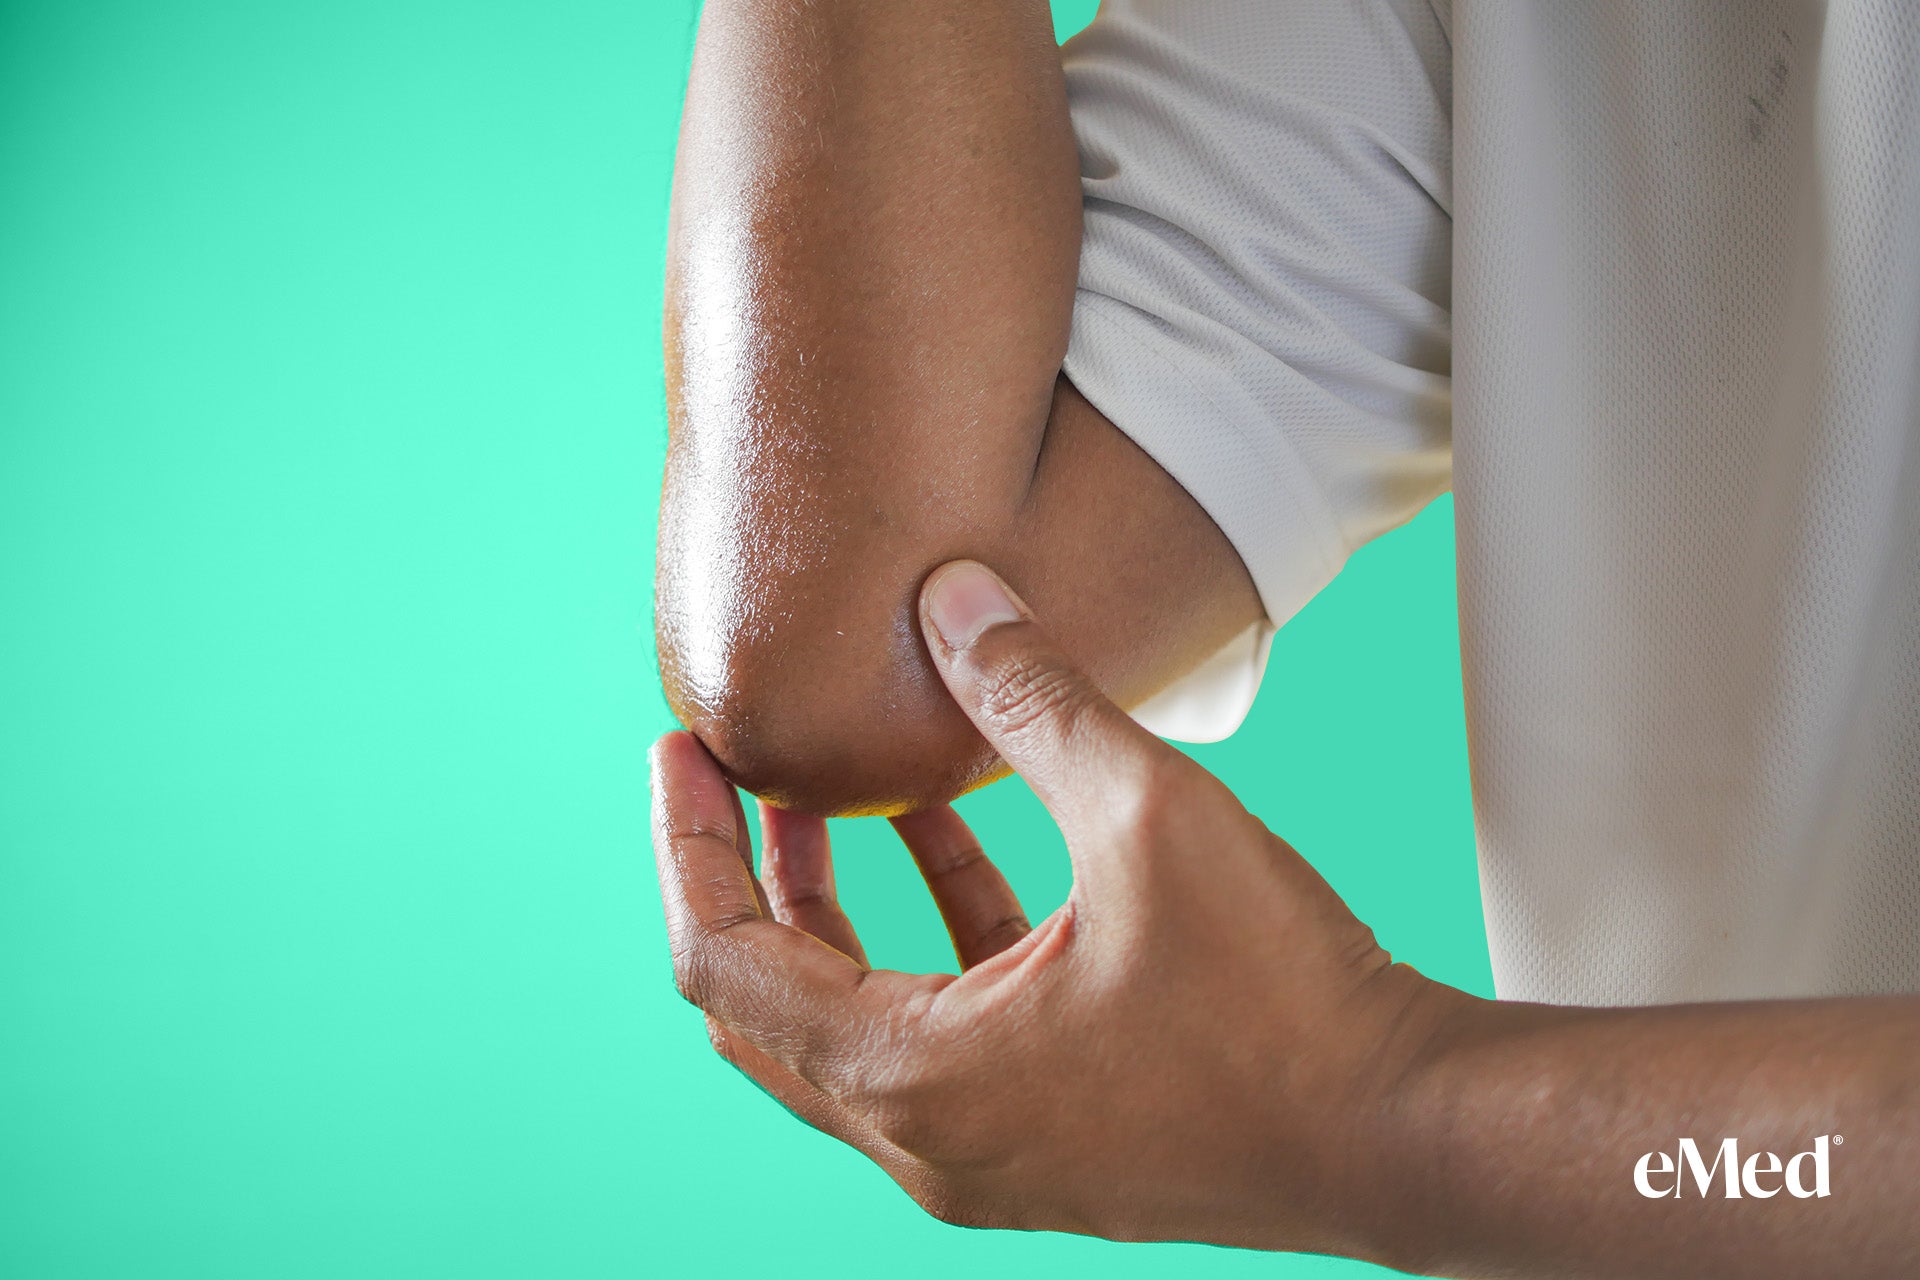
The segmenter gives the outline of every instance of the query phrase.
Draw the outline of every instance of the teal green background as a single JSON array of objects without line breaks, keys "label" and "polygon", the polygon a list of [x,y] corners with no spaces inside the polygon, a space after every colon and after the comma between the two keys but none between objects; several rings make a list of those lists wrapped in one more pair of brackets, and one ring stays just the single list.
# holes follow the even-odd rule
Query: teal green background
[{"label": "teal green background", "polygon": [[[1370,1269],[1332,1260],[958,1230],[927,1219],[863,1158],[804,1127],[710,1054],[698,1016],[673,994],[646,832],[645,746],[670,722],[653,673],[648,599],[663,423],[658,324],[665,202],[696,5],[685,2],[0,3],[0,1274],[9,1277],[641,1277],[692,1268],[789,1275],[1358,1275]],[[1258,709],[1234,741],[1195,752],[1322,869],[1395,953],[1446,980],[1489,992],[1473,861],[1453,603],[1449,503],[1373,546],[1281,635]],[[837,823],[844,896],[879,965],[950,967],[937,917],[883,823]],[[1038,918],[1067,891],[1062,845],[1029,793],[1009,782],[963,803]],[[1091,16],[1077,3],[1055,6],[1063,33]]]}]

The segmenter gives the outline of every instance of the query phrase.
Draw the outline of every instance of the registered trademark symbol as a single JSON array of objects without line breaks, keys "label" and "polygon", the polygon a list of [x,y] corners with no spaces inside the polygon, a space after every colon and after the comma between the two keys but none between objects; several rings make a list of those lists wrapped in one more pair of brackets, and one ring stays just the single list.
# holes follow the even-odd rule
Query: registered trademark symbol
[{"label": "registered trademark symbol", "polygon": [[1844,1136],[1835,1134],[1832,1139],[1833,1145],[1842,1145],[1844,1142]]}]

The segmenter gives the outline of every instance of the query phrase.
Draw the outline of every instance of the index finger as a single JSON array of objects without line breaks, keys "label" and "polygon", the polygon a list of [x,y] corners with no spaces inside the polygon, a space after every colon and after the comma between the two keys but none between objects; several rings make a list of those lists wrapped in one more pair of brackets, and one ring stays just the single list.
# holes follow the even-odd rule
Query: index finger
[{"label": "index finger", "polygon": [[660,739],[653,748],[653,840],[676,982],[681,994],[780,1063],[825,1089],[844,1082],[849,1070],[858,1066],[850,1050],[877,1043],[872,1027],[904,993],[899,982],[868,982],[871,973],[842,953],[802,931],[783,925],[764,914],[738,852],[731,788],[708,751],[690,734],[679,730]]}]

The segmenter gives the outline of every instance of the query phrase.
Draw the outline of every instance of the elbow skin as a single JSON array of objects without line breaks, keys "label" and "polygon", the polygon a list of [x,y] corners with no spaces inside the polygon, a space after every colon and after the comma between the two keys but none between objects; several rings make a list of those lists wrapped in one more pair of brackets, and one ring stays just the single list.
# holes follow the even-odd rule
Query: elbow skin
[{"label": "elbow skin", "polygon": [[918,575],[897,591],[877,591],[820,568],[790,576],[766,574],[742,583],[737,574],[723,591],[695,581],[663,554],[656,601],[656,635],[667,699],[679,720],[702,740],[736,784],[781,808],[833,816],[904,813],[946,802],[1005,771],[997,757],[953,702],[928,657],[917,623]]}]

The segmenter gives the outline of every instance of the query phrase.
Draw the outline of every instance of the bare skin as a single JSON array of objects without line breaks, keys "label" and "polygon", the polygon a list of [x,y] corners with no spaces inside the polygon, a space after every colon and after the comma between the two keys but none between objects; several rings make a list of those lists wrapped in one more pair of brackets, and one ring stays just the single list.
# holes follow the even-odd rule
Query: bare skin
[{"label": "bare skin", "polygon": [[[1909,997],[1636,1009],[1572,1009],[1477,1000],[1394,963],[1307,863],[1195,763],[1132,723],[978,565],[937,570],[922,600],[929,647],[954,702],[1033,787],[1066,834],[1075,880],[1066,905],[1030,929],[1005,881],[949,808],[895,820],[950,929],[961,976],[871,970],[835,896],[824,824],[763,808],[763,887],[733,790],[691,734],[668,734],[654,748],[655,843],[679,986],[708,1015],[715,1047],[809,1122],[870,1155],[931,1213],[966,1224],[1340,1253],[1417,1271],[1460,1276],[1909,1277],[1920,1272],[1920,1001]],[[1793,1198],[1776,1164],[1758,1183],[1769,1197],[1646,1199],[1633,1186],[1636,1157],[1687,1137],[1787,1156],[1837,1132],[1829,1197]]]},{"label": "bare skin", "polygon": [[1115,699],[1130,705],[1154,693],[1261,616],[1250,578],[1223,535],[1187,493],[1058,377],[1071,314],[1080,230],[1078,167],[1046,5],[954,6],[733,1],[706,6],[685,108],[669,236],[666,327],[670,444],[660,530],[658,641],[669,702],[740,784],[784,806],[824,813],[895,812],[942,802],[998,773],[1000,764],[941,689],[913,624],[914,591],[932,566],[962,554],[989,558],[1053,619],[1059,637]]},{"label": "bare skin", "polygon": [[[671,734],[655,748],[655,844],[681,988],[707,1012],[716,1046],[809,1121],[867,1152],[928,1209],[954,1221],[1336,1252],[1457,1275],[1888,1276],[1920,1274],[1920,1002],[1909,998],[1591,1011],[1478,1001],[1392,963],[1310,867],[1199,768],[1120,715],[1260,615],[1245,569],[1202,510],[1057,376],[1071,308],[1079,209],[1071,133],[1044,6],[709,0],[689,92],[669,256],[668,362],[672,436],[661,528],[660,648],[671,701],[694,735]],[[793,810],[889,813],[949,924],[964,971],[960,977],[873,972],[835,899],[824,825]],[[1077,879],[1064,909],[1033,927],[944,800],[1005,766],[1026,775],[1066,831]],[[1634,1159],[1687,1136],[1785,1155],[1838,1132],[1830,1198],[1644,1199],[1632,1187]],[[964,555],[994,564],[1048,627],[1014,619],[951,643],[929,628],[942,563]],[[732,781],[768,797],[759,879]]]}]

